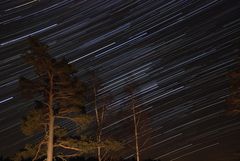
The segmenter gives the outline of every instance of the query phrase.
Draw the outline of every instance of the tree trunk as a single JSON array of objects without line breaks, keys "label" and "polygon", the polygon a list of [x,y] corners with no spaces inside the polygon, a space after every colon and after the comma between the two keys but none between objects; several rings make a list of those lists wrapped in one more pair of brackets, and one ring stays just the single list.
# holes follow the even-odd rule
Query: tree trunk
[{"label": "tree trunk", "polygon": [[101,161],[102,160],[101,155],[101,147],[97,147],[98,159],[98,161]]},{"label": "tree trunk", "polygon": [[53,75],[49,74],[50,80],[49,98],[48,106],[49,110],[49,120],[48,131],[48,135],[47,152],[47,161],[53,161],[53,152],[54,136],[54,119],[53,102]]},{"label": "tree trunk", "polygon": [[52,114],[49,119],[50,119],[49,122],[49,132],[48,137],[47,152],[47,161],[53,161],[53,148],[54,132],[54,118],[53,114]]},{"label": "tree trunk", "polygon": [[[101,127],[100,126],[101,122],[98,109],[97,106],[97,93],[95,85],[93,89],[94,95],[94,101],[95,111],[97,126],[97,130],[96,135],[97,143],[100,144],[101,140],[101,131],[100,133],[101,129],[100,129]],[[102,161],[101,154],[101,148],[98,144],[97,149],[97,155],[98,161]]]},{"label": "tree trunk", "polygon": [[132,100],[132,108],[133,114],[134,126],[134,130],[135,144],[136,156],[136,160],[139,161],[140,161],[139,145],[138,140],[138,123],[137,119],[135,106],[133,97]]}]

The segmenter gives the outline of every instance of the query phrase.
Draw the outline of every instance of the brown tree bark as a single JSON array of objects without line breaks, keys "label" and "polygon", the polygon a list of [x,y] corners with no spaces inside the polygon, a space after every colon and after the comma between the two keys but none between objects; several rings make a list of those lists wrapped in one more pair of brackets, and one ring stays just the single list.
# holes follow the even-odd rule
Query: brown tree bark
[{"label": "brown tree bark", "polygon": [[53,154],[54,138],[54,119],[53,102],[53,75],[51,74],[49,74],[49,78],[50,82],[49,81],[50,86],[49,93],[49,100],[48,104],[49,112],[49,119],[48,132],[47,149],[47,161],[53,161]]}]

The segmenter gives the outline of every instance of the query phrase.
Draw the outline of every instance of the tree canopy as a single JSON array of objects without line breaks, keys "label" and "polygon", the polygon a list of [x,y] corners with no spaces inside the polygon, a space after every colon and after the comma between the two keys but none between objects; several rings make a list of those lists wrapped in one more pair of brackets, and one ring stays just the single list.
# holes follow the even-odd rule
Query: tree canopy
[{"label": "tree canopy", "polygon": [[[33,107],[23,120],[21,128],[23,133],[27,135],[33,135],[37,133],[41,133],[43,137],[35,145],[26,145],[24,149],[15,155],[14,160],[20,160],[28,158],[32,158],[35,160],[43,157],[47,157],[47,161],[51,161],[55,157],[68,158],[66,157],[81,155],[87,153],[91,153],[96,150],[96,146],[105,146],[104,144],[98,145],[94,140],[83,134],[86,126],[93,120],[93,117],[87,114],[84,104],[84,84],[75,75],[76,71],[72,65],[64,58],[58,60],[50,56],[48,52],[48,46],[42,43],[37,38],[29,38],[30,48],[23,57],[26,63],[32,66],[36,75],[35,77],[30,79],[23,77],[19,80],[22,93],[26,96],[29,96],[35,100]],[[81,134],[76,133],[80,130]],[[67,154],[63,155],[64,151]],[[68,124],[71,126],[64,126]]]}]

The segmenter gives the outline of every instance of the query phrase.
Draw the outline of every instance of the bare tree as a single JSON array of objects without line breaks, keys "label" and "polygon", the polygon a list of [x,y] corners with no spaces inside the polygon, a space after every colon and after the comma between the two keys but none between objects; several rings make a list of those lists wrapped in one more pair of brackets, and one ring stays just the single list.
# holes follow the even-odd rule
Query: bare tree
[{"label": "bare tree", "polygon": [[[133,85],[130,85],[126,87],[126,91],[129,93],[130,97],[130,104],[132,115],[134,139],[135,149],[135,156],[137,161],[140,161],[141,159],[141,151],[142,151],[144,146],[146,145],[149,140],[149,138],[148,137],[144,139],[143,140],[144,132],[145,130],[146,132],[148,127],[147,125],[146,127],[147,123],[145,118],[144,120],[143,113],[147,111],[143,110],[141,111],[138,109],[140,109],[138,105],[137,97],[135,94],[135,89]],[[145,117],[146,119],[146,116]]]},{"label": "bare tree", "polygon": [[92,81],[91,81],[94,104],[94,108],[96,121],[96,127],[97,125],[96,132],[96,140],[99,145],[101,145],[101,143],[105,142],[107,146],[103,147],[99,146],[97,148],[97,155],[98,161],[103,161],[106,157],[107,153],[110,151],[117,151],[123,148],[122,144],[119,142],[113,139],[106,139],[102,138],[102,132],[105,120],[105,114],[107,110],[107,104],[111,102],[111,95],[106,95],[101,97],[103,98],[99,98],[98,94],[98,90],[100,86],[101,82],[100,79],[97,78],[95,73],[92,74]]}]

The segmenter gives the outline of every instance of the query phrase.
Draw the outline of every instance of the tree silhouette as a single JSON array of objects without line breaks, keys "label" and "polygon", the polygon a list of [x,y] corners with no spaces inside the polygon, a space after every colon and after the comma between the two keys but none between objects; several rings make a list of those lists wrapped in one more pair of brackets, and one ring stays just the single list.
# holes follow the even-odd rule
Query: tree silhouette
[{"label": "tree silhouette", "polygon": [[[84,96],[83,98],[84,87],[83,83],[73,74],[77,71],[68,63],[66,59],[57,60],[51,57],[48,53],[48,46],[40,42],[35,38],[29,38],[30,48],[24,56],[26,63],[32,65],[36,76],[34,79],[20,78],[20,85],[23,95],[32,97],[36,100],[34,108],[31,110],[23,120],[22,125],[22,132],[27,135],[33,135],[37,133],[43,133],[43,138],[34,145],[26,145],[23,150],[15,155],[14,159],[19,160],[31,157],[35,160],[43,157],[47,157],[47,161],[52,161],[54,157],[66,158],[92,152],[96,150],[96,147],[103,146],[105,145],[98,145],[95,141],[90,139],[86,136],[77,136],[73,128],[69,128],[62,125],[69,123],[76,128],[76,127],[83,131],[86,126],[94,119],[91,116],[86,114],[84,104]],[[67,149],[67,154],[63,156],[63,154]]]},{"label": "tree silhouette", "polygon": [[239,114],[240,112],[240,62],[237,69],[233,71],[228,74],[230,78],[231,82],[231,88],[230,86],[231,91],[229,92],[231,92],[229,97],[227,98],[227,102],[231,107],[229,111],[232,114]]}]

